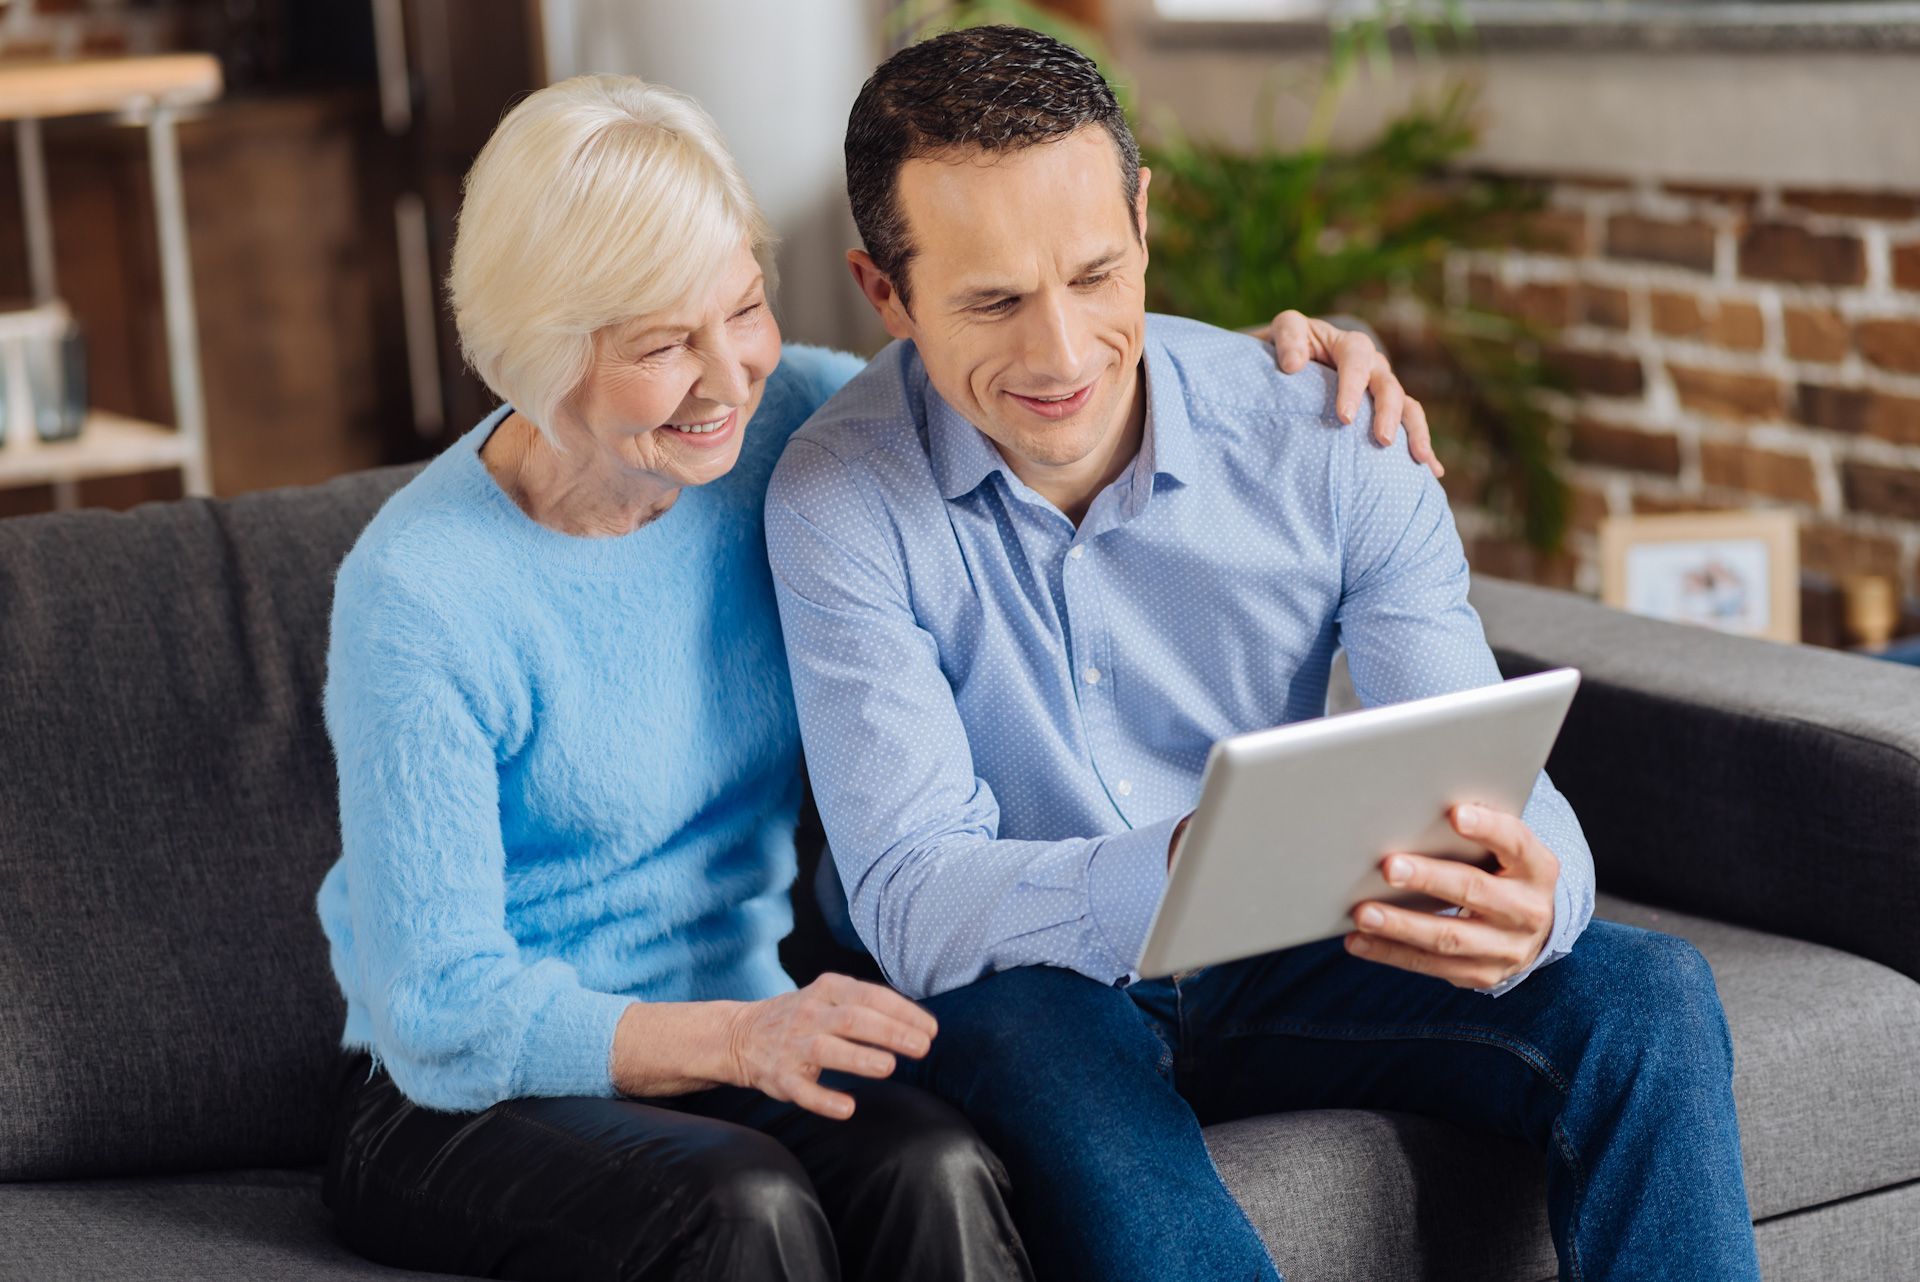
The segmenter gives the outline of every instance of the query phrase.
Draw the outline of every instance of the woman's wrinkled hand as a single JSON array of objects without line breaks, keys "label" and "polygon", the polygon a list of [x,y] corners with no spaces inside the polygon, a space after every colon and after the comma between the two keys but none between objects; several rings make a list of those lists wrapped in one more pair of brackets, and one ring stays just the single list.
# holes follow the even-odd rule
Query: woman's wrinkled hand
[{"label": "woman's wrinkled hand", "polygon": [[1372,393],[1375,410],[1372,426],[1375,439],[1383,446],[1391,444],[1396,430],[1404,424],[1410,454],[1440,478],[1446,471],[1434,452],[1424,408],[1417,400],[1406,395],[1386,356],[1366,333],[1346,330],[1290,309],[1276,315],[1267,333],[1274,346],[1276,363],[1283,373],[1293,374],[1312,361],[1337,370],[1336,410],[1343,423],[1352,423],[1363,394]]},{"label": "woman's wrinkled hand", "polygon": [[825,974],[799,991],[741,1005],[733,1015],[728,1040],[734,1082],[829,1118],[844,1119],[855,1111],[852,1097],[819,1084],[822,1071],[836,1070],[870,1078],[886,1078],[893,1072],[898,1054],[918,1059],[927,1053],[938,1025],[930,1014],[889,988],[837,974]]}]

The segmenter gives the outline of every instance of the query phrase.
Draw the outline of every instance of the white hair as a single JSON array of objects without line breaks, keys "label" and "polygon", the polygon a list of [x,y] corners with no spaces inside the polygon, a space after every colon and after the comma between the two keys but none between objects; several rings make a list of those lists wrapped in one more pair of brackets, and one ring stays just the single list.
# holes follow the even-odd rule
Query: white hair
[{"label": "white hair", "polygon": [[773,285],[771,231],[712,120],[690,97],[635,78],[605,74],[577,76],[534,93],[508,111],[466,176],[448,282],[457,330],[466,360],[493,391],[550,436],[554,415],[581,386],[588,373],[598,330],[677,305],[724,267],[728,256],[747,243]]}]

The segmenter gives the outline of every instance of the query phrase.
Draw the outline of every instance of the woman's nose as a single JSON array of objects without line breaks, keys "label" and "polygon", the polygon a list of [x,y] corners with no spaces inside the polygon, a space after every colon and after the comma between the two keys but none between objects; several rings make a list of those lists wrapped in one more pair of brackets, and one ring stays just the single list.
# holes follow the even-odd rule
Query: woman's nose
[{"label": "woman's nose", "polygon": [[695,394],[713,403],[734,407],[744,404],[748,397],[751,385],[751,377],[743,359],[732,343],[722,340],[711,349],[694,389]]}]

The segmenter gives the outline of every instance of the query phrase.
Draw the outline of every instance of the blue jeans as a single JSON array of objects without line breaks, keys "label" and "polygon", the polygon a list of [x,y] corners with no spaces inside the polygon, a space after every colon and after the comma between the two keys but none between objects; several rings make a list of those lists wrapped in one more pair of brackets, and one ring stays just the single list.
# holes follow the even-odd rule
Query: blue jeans
[{"label": "blue jeans", "polygon": [[961,1108],[1010,1169],[1016,1215],[1040,1278],[1163,1281],[1279,1278],[1260,1239],[1219,1177],[1200,1136],[1204,1124],[1291,1109],[1371,1108],[1407,1111],[1524,1139],[1547,1156],[1547,1210],[1563,1279],[1688,1278],[1697,1281],[1759,1278],[1731,1089],[1732,1049],[1710,968],[1684,940],[1596,920],[1568,956],[1497,999],[1351,957],[1336,939],[1210,968],[1185,978],[1113,988],[1068,971],[1036,966],[998,973],[925,1003],[942,1024],[930,1056],[904,1071]]}]

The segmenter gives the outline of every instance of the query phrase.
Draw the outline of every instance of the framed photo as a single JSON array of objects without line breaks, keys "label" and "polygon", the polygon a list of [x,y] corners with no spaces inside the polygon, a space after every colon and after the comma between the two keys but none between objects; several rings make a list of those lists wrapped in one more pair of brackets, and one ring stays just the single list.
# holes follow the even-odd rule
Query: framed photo
[{"label": "framed photo", "polygon": [[1675,622],[1693,623],[1736,634],[1796,643],[1800,635],[1798,524],[1794,514],[1777,510],[1605,518],[1600,531],[1603,601],[1634,613]]}]

